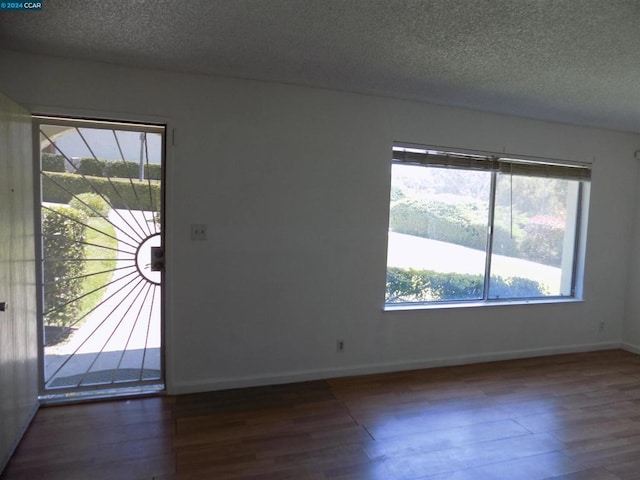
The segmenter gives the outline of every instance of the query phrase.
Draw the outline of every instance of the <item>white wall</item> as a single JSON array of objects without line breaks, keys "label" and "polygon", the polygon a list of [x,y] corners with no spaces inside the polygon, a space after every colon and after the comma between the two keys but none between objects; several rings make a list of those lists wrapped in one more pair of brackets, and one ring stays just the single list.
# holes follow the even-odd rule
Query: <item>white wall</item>
[{"label": "white wall", "polygon": [[[634,352],[640,354],[640,256],[638,253],[638,247],[640,244],[640,207],[636,211],[635,226],[632,237],[628,284],[627,289],[625,320],[623,327],[623,338],[624,348]],[[634,203],[637,204],[640,199],[637,196]],[[640,185],[640,176],[638,179],[638,185]]]},{"label": "white wall", "polygon": [[[450,363],[620,346],[621,342],[635,200],[637,163],[632,154],[640,146],[640,136],[327,90],[129,68],[6,52],[0,52],[0,89],[37,112],[147,120],[163,120],[176,130],[177,145],[168,153],[168,335],[167,344],[169,385],[172,393]],[[383,312],[391,144],[400,141],[594,162],[586,263],[585,302],[575,303],[394,312]],[[190,242],[189,224],[206,222],[210,233],[208,242]],[[346,340],[346,353],[334,352],[337,338]],[[598,321],[607,321],[604,333],[598,333]]]}]

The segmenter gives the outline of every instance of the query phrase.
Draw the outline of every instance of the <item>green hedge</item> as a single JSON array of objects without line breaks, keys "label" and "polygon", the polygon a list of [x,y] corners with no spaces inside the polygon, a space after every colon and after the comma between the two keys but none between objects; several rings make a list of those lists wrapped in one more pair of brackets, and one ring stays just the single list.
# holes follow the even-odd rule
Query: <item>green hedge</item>
[{"label": "green hedge", "polygon": [[50,209],[43,209],[42,222],[44,257],[44,300],[45,324],[65,327],[71,324],[77,316],[78,310],[78,302],[72,301],[81,295],[82,289],[82,279],[74,278],[83,274],[84,263],[76,260],[84,258],[84,247],[83,243],[86,239],[86,228],[87,216],[82,212],[68,206],[55,206]]},{"label": "green hedge", "polygon": [[[406,269],[391,267],[387,270],[386,303],[419,302],[482,299],[484,284],[482,275],[437,272],[429,270]],[[518,277],[503,278],[496,276],[491,276],[489,298],[532,298],[545,296],[545,287],[537,282],[529,279]]]},{"label": "green hedge", "polygon": [[48,153],[43,153],[41,157],[41,168],[43,171],[58,172],[66,172],[65,164],[66,162],[65,158],[61,155],[52,154]]},{"label": "green hedge", "polygon": [[85,193],[98,193],[109,199],[113,208],[136,210],[159,211],[160,203],[160,182],[153,182],[114,178],[110,179],[91,176],[84,177],[76,174],[48,172],[42,176],[42,193],[43,201],[57,203],[69,203],[73,196]]},{"label": "green hedge", "polygon": [[560,267],[562,263],[562,252],[564,241],[564,225],[557,218],[553,217],[539,215],[531,218],[529,222],[524,228],[526,234],[520,244],[520,248],[523,254],[528,258],[534,258],[541,263],[557,267]]},{"label": "green hedge", "polygon": [[[486,250],[487,213],[477,205],[472,203],[455,204],[437,200],[421,201],[409,199],[403,199],[393,203],[390,210],[390,228],[396,232],[441,241],[479,250]],[[538,216],[527,219],[522,218],[518,213],[514,213],[513,236],[510,231],[511,225],[504,225],[511,218],[511,213],[503,207],[496,207],[493,242],[493,254],[512,256],[556,267],[560,266],[564,234],[564,226],[556,217]]]},{"label": "green hedge", "polygon": [[[79,174],[103,177],[113,177],[139,179],[139,162],[134,162],[112,161],[90,158],[83,158],[80,161],[77,171]],[[161,164],[144,164],[144,179],[161,180],[162,176]]]},{"label": "green hedge", "polygon": [[[108,176],[106,172],[107,171],[106,162],[101,160],[97,160],[92,158],[84,158],[79,161],[78,166],[75,173],[85,175],[91,176],[104,177]],[[137,178],[137,174],[136,176],[132,178]]]},{"label": "green hedge", "polygon": [[93,193],[82,193],[72,198],[69,203],[70,206],[85,213],[88,217],[106,217],[109,213],[111,209],[106,200],[100,195]]},{"label": "green hedge", "polygon": [[547,287],[543,284],[534,280],[521,277],[501,277],[492,275],[490,279],[489,298],[497,299],[502,298],[506,299],[513,298],[539,298],[548,295]]},{"label": "green hedge", "polygon": [[459,205],[436,201],[428,201],[424,202],[408,199],[397,201],[391,208],[390,228],[397,232],[456,244],[476,249],[484,250],[486,247],[487,219],[478,208],[473,205]]}]

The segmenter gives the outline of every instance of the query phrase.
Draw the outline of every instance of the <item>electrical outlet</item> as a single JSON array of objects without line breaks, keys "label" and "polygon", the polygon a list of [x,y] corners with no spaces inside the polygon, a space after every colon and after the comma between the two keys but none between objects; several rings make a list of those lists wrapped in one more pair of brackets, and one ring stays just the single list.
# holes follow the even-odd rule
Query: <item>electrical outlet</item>
[{"label": "electrical outlet", "polygon": [[191,224],[190,233],[191,240],[198,241],[203,241],[207,239],[207,224]]},{"label": "electrical outlet", "polygon": [[604,332],[605,328],[605,323],[604,321],[600,321],[598,325],[598,331],[600,332]]},{"label": "electrical outlet", "polygon": [[345,345],[344,340],[340,340],[339,338],[336,343],[336,351],[339,353],[343,353],[345,348]]}]

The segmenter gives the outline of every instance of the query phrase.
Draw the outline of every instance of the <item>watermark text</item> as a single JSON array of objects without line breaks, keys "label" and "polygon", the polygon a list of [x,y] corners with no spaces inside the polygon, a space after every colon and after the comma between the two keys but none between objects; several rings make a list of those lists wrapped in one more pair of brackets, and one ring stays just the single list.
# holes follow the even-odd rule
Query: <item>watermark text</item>
[{"label": "watermark text", "polygon": [[25,10],[29,11],[34,10],[42,10],[43,2],[0,2],[0,11],[15,10]]}]

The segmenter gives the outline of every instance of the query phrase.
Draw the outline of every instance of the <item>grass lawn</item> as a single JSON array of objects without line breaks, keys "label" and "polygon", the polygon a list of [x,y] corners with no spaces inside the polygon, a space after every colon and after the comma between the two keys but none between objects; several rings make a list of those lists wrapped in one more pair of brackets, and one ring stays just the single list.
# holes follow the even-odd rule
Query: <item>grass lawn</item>
[{"label": "grass lawn", "polygon": [[[108,284],[111,280],[116,263],[116,258],[117,252],[111,248],[117,248],[117,240],[106,235],[115,236],[115,231],[113,226],[105,220],[99,217],[91,217],[88,222],[90,226],[100,231],[101,233],[89,228],[87,230],[87,242],[92,244],[101,245],[108,248],[104,248],[91,245],[85,245],[85,258],[90,259],[104,259],[100,261],[89,261],[85,263],[85,275],[97,273],[84,278],[82,288],[82,295]],[[105,287],[83,298],[79,302],[79,311],[78,318],[82,317],[99,303],[102,299],[107,288]],[[77,327],[81,326],[85,319],[84,319],[75,326]]]}]

